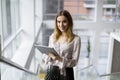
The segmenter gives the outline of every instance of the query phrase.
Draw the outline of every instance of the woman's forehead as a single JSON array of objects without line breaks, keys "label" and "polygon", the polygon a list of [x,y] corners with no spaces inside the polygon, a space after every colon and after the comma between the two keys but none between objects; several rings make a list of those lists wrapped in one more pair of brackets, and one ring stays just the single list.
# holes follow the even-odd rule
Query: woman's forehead
[{"label": "woman's forehead", "polygon": [[59,16],[58,15],[57,20],[67,20],[67,18],[66,17],[62,15],[63,16]]}]

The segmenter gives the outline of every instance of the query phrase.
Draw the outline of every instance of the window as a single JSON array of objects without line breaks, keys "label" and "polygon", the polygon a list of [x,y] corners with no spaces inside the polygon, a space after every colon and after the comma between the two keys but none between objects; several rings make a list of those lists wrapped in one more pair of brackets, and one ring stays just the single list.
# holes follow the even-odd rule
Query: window
[{"label": "window", "polygon": [[2,12],[1,10],[2,14],[2,19],[3,23],[2,21],[3,25],[2,28],[3,38],[4,43],[3,45],[4,49],[3,53],[4,51],[3,55],[8,58],[12,58],[13,54],[13,52],[15,52],[17,50],[18,46],[20,43],[21,37],[20,22],[20,11],[19,0],[3,0],[2,3]]},{"label": "window", "polygon": [[118,0],[117,7],[117,14],[116,18],[119,23],[120,21],[120,0]]},{"label": "window", "polygon": [[96,4],[95,0],[51,0],[47,1],[49,0],[44,0],[43,3],[43,9],[44,7],[43,15],[44,15],[43,19],[46,20],[54,19],[57,12],[62,9],[68,10],[72,15],[73,19],[80,20],[89,20],[90,21],[95,19],[95,15],[94,17],[95,13],[95,4]]},{"label": "window", "polygon": [[95,12],[95,0],[64,0],[64,9],[68,10],[72,15],[73,19],[82,20],[91,20],[89,21],[94,20],[95,16],[94,18]]}]

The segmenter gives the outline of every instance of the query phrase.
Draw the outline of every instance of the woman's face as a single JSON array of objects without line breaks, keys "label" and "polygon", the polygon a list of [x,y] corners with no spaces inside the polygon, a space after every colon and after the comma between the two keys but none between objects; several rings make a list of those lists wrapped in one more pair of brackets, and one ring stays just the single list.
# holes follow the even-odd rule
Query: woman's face
[{"label": "woman's face", "polygon": [[57,23],[58,29],[62,32],[66,32],[66,31],[68,28],[68,21],[66,17],[64,16],[58,16],[57,19]]}]

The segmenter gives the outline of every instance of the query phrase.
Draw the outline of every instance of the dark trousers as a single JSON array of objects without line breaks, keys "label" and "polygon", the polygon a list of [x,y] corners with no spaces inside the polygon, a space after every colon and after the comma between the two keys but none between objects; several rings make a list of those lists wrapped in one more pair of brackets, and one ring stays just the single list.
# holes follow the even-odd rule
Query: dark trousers
[{"label": "dark trousers", "polygon": [[66,76],[61,75],[61,80],[74,80],[74,73],[73,68],[66,68]]},{"label": "dark trousers", "polygon": [[51,65],[47,70],[46,77],[45,75],[45,80],[60,80],[60,70],[58,66],[53,66]]},{"label": "dark trousers", "polygon": [[55,66],[50,66],[50,68],[48,68],[45,78],[45,80],[74,80],[74,73],[73,68],[66,68],[66,76],[60,75],[60,71],[59,67]]}]

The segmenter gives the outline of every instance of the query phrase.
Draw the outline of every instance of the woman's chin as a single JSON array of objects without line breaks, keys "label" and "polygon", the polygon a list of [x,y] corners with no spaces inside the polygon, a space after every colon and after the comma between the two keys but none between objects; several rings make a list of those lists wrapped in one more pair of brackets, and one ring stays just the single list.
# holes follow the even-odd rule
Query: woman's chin
[{"label": "woman's chin", "polygon": [[62,32],[63,32],[67,31],[64,29],[59,30]]},{"label": "woman's chin", "polygon": [[65,32],[65,30],[61,30],[61,32]]}]

